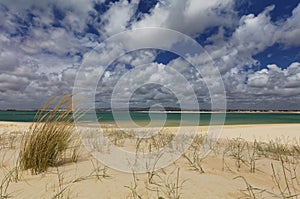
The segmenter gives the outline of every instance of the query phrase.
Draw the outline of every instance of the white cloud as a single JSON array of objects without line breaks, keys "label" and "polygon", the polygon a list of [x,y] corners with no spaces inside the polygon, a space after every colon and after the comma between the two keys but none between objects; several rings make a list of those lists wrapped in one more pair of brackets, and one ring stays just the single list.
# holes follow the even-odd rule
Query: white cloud
[{"label": "white cloud", "polygon": [[[209,53],[211,57],[219,66],[228,96],[229,104],[234,108],[236,104],[247,107],[254,106],[256,102],[260,107],[264,107],[264,101],[273,101],[272,105],[280,107],[286,98],[299,99],[300,65],[298,61],[288,66],[278,66],[271,63],[267,68],[256,71],[250,67],[259,65],[258,61],[253,58],[254,55],[277,43],[287,48],[300,45],[300,3],[293,11],[291,16],[284,21],[272,21],[270,15],[275,6],[270,6],[257,15],[248,14],[239,18],[233,9],[234,0],[212,0],[208,1],[190,0],[185,1],[179,0],[159,2],[149,13],[141,14],[139,21],[134,17],[139,0],[128,1],[124,0],[109,4],[109,9],[103,14],[98,14],[94,7],[95,2],[104,2],[104,0],[72,0],[38,1],[26,0],[17,3],[9,0],[2,0],[0,8],[0,104],[0,108],[11,106],[13,101],[19,106],[37,107],[51,95],[66,92],[71,92],[76,74],[81,62],[87,60],[88,52],[106,38],[121,31],[135,28],[150,27],[161,27],[170,28],[184,33],[195,38],[209,28],[218,27],[218,32],[207,39],[205,48]],[[119,60],[114,71],[105,72],[100,88],[99,99],[106,102],[105,106],[109,105],[110,95],[118,80],[127,74],[123,87],[124,96],[128,95],[131,87],[143,85],[146,79],[165,86],[176,87],[180,97],[184,97],[188,95],[186,87],[177,81],[178,75],[168,72],[166,68],[172,68],[182,75],[191,85],[196,92],[200,101],[209,105],[208,88],[200,74],[180,58],[173,60],[166,66],[153,63],[158,52],[152,50],[142,50],[124,55]],[[133,97],[133,103],[138,106],[142,103],[150,105],[159,101],[171,106],[178,103],[168,90],[151,85],[146,85],[139,88]],[[86,79],[92,81],[99,78],[99,74],[104,71],[104,66],[98,63],[109,63],[124,52],[120,46],[114,44],[110,46],[105,46],[104,50],[88,58],[90,66],[85,72]],[[155,35],[150,30],[148,34],[134,35],[140,44],[149,43],[157,43],[167,47],[171,39],[169,35]],[[214,80],[213,69],[203,54],[193,58],[203,64],[207,77],[206,82],[212,88],[217,90],[221,88],[220,84]],[[124,65],[129,64],[137,66],[149,63],[151,65],[139,67],[144,70],[139,73],[130,72]],[[86,33],[88,24],[97,29],[101,35]],[[130,37],[125,39],[124,44],[132,48],[137,46]],[[58,20],[53,12],[54,8],[63,12],[64,16]],[[234,30],[231,36],[226,35],[227,29]],[[96,82],[86,81],[86,86]],[[246,65],[248,70],[243,70]]]},{"label": "white cloud", "polygon": [[[132,26],[133,28],[152,27],[163,27],[168,28],[179,31],[188,35],[193,36],[197,35],[207,28],[220,25],[227,26],[231,26],[235,23],[234,12],[232,11],[233,1],[231,0],[224,0],[226,1],[216,0],[207,1],[191,0],[185,1],[179,0],[171,1],[165,5],[158,3],[157,4],[150,14],[144,14],[141,20],[136,22]],[[224,18],[225,15],[228,18]]]},{"label": "white cloud", "polygon": [[248,76],[249,80],[248,78],[248,85],[252,87],[258,87],[262,88],[266,86],[267,86],[267,84],[269,79],[268,74],[268,70],[266,69],[264,69]]},{"label": "white cloud", "polygon": [[280,41],[281,42],[287,46],[296,46],[300,45],[300,25],[299,20],[300,22],[300,2],[297,7],[292,11],[292,16],[286,20],[282,25],[281,23],[281,29],[282,29],[278,38]]},{"label": "white cloud", "polygon": [[3,51],[1,52],[0,50],[0,72],[11,71],[12,71],[19,65],[19,61],[20,60],[16,59],[16,55],[13,52],[9,51]]},{"label": "white cloud", "polygon": [[241,18],[239,27],[235,31],[231,41],[237,50],[252,55],[256,52],[257,53],[274,44],[274,36],[276,32],[276,26],[272,24],[271,19],[269,12],[273,10],[274,6],[267,7],[262,13],[255,17],[253,14],[250,14]]},{"label": "white cloud", "polygon": [[8,90],[20,91],[24,91],[24,90],[30,82],[27,78],[22,78],[17,76],[5,74],[0,74],[0,83],[1,85],[0,92],[6,92]]},{"label": "white cloud", "polygon": [[246,66],[250,67],[259,65],[259,62],[252,57],[277,43],[286,45],[286,47],[291,46],[297,46],[299,38],[298,33],[300,30],[298,21],[296,22],[299,17],[300,3],[293,11],[293,15],[285,21],[272,22],[269,12],[270,13],[274,8],[274,6],[269,6],[261,13],[256,16],[253,14],[242,16],[237,27],[229,39],[225,40],[224,33],[224,29],[220,27],[217,34],[207,39],[214,44],[205,46],[211,57],[218,62],[221,62],[220,66],[220,70],[223,75],[228,72],[233,68],[239,68],[241,71]]},{"label": "white cloud", "polygon": [[254,73],[249,75],[248,86],[252,87],[265,88],[260,90],[254,89],[252,94],[261,94],[265,93],[268,94],[272,93],[272,95],[277,96],[292,96],[300,94],[299,88],[300,84],[300,62],[294,62],[289,66],[285,69],[283,69],[278,66],[274,64],[268,65],[267,69],[263,69]]},{"label": "white cloud", "polygon": [[128,0],[121,0],[119,1],[111,4],[111,5],[108,11],[104,13],[105,14],[101,17],[104,22],[103,31],[105,32],[102,32],[108,36],[110,36],[120,32],[126,30],[127,27],[131,18],[134,14],[137,8],[138,2],[137,0],[134,0],[129,3]]},{"label": "white cloud", "polygon": [[138,101],[139,105],[150,106],[154,104],[160,104],[164,106],[170,106],[174,105],[178,102],[182,102],[182,98],[191,103],[185,103],[186,108],[188,108],[188,104],[193,107],[193,101],[188,101],[193,99],[194,90],[192,88],[190,82],[185,79],[182,75],[173,69],[162,64],[153,63],[146,66],[137,67],[129,71],[124,74],[117,80],[116,84],[113,84],[114,93],[112,103],[117,107],[123,107],[127,104],[122,103],[133,96],[133,101]]},{"label": "white cloud", "polygon": [[276,41],[275,37],[278,27],[271,22],[271,18],[268,13],[273,10],[275,6],[268,6],[263,12],[256,16],[252,14],[242,16],[239,22],[239,26],[235,30],[230,38],[226,41],[221,35],[224,34],[224,30],[220,28],[217,36],[211,36],[208,40],[213,42],[213,44],[205,46],[209,53],[212,58],[217,61],[222,62],[220,69],[221,73],[224,74],[232,69],[236,67],[242,69],[242,67],[247,66],[257,65],[257,61],[252,57],[256,54],[260,52],[273,45]]}]

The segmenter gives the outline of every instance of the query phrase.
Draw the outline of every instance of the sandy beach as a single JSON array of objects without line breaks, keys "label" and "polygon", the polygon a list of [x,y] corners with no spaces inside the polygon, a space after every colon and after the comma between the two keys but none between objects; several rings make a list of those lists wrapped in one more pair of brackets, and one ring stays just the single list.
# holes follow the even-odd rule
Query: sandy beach
[{"label": "sandy beach", "polygon": [[[249,125],[225,125],[222,127],[222,131],[219,138],[233,138],[240,137],[248,141],[252,141],[255,139],[262,141],[266,141],[283,136],[284,137],[296,138],[300,137],[300,124],[253,124]],[[29,129],[29,126],[33,123],[27,122],[0,122],[0,135],[4,133],[15,132],[21,132]],[[206,126],[197,127],[199,132],[203,132],[207,131],[208,127]],[[165,127],[169,129],[176,131],[177,127]],[[108,127],[110,126],[105,124],[102,126]]]},{"label": "sandy beach", "polygon": [[[16,198],[140,198],[177,198],[221,198],[273,198],[276,194],[280,199],[285,186],[285,182],[282,177],[282,163],[279,158],[274,158],[269,150],[268,155],[256,154],[255,159],[255,169],[251,171],[252,167],[250,149],[245,146],[242,150],[241,162],[235,157],[239,149],[231,147],[246,143],[252,146],[255,140],[266,144],[280,139],[284,146],[291,141],[300,141],[300,124],[244,125],[231,125],[224,126],[220,137],[220,141],[208,156],[198,162],[197,166],[190,163],[187,158],[182,157],[167,167],[154,172],[150,181],[148,174],[131,174],[118,171],[107,167],[93,158],[82,146],[80,150],[80,154],[77,162],[67,162],[56,167],[51,167],[43,174],[33,175],[28,171],[11,172],[8,185],[7,177],[10,171],[14,170],[18,156],[18,146],[22,132],[27,131],[31,123],[0,122],[0,146],[1,150],[0,157],[1,161],[0,170],[1,194]],[[286,167],[295,165],[294,172],[289,173],[292,177],[286,181],[292,183],[295,178],[294,174],[300,173],[299,165],[284,161]],[[295,150],[295,156],[292,156],[293,160],[299,162],[300,152]],[[198,127],[199,134],[205,134],[207,127]],[[300,186],[295,185],[295,190],[290,187],[292,194],[294,190],[298,195]],[[175,131],[177,127],[168,127],[169,132]],[[280,179],[280,185],[276,184],[276,178]],[[204,171],[199,170],[199,164]],[[287,159],[291,156],[284,154]]]}]

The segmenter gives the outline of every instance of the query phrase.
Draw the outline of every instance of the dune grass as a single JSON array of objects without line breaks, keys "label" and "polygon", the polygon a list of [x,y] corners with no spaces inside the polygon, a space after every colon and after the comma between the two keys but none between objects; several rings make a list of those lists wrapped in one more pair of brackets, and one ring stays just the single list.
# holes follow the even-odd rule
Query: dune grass
[{"label": "dune grass", "polygon": [[2,199],[11,198],[11,194],[7,192],[10,185],[12,182],[16,182],[18,179],[18,172],[17,168],[14,168],[6,172],[4,177],[1,181],[0,188],[0,198]]},{"label": "dune grass", "polygon": [[[29,132],[24,134],[21,143],[19,155],[19,164],[20,168],[26,170],[30,169],[32,173],[37,174],[46,171],[48,167],[52,166],[56,166],[63,162],[64,157],[64,153],[70,146],[74,138],[73,134],[74,128],[72,114],[72,95],[65,95],[67,96],[56,97],[52,97],[37,113],[35,118],[36,122],[31,125]],[[56,106],[49,111],[46,112],[56,100],[59,100]]]}]

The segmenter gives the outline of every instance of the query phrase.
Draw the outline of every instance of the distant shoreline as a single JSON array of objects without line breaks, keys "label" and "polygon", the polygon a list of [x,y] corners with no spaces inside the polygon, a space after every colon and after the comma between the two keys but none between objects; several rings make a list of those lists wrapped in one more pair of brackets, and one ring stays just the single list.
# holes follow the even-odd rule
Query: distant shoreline
[{"label": "distant shoreline", "polygon": [[139,112],[146,113],[144,112],[157,113],[248,113],[252,114],[253,113],[258,114],[256,113],[268,114],[272,113],[279,114],[300,114],[300,111],[187,111],[183,110],[185,111],[131,111],[134,112]]},{"label": "distant shoreline", "polygon": [[[232,110],[220,111],[200,110],[181,110],[183,111],[175,110],[161,110],[163,111],[157,110],[129,110],[130,112],[134,112],[149,113],[147,112],[154,113],[257,113],[264,113],[271,114],[269,113],[282,114],[280,113],[287,114],[300,114],[300,110]],[[19,110],[10,109],[6,110],[0,110],[0,112],[36,112],[39,110]],[[112,112],[112,110],[97,110],[96,112],[98,113],[105,112]],[[128,110],[115,110],[113,111],[120,112],[124,112]]]}]

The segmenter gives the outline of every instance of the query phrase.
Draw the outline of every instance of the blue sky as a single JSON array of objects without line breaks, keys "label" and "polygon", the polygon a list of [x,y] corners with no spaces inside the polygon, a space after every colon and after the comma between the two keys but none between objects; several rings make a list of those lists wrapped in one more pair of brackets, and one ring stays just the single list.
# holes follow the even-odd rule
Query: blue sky
[{"label": "blue sky", "polygon": [[[227,108],[232,109],[279,109],[300,110],[300,2],[296,0],[285,1],[281,0],[212,0],[208,1],[196,0],[163,0],[159,1],[133,0],[66,0],[40,1],[28,0],[13,2],[9,0],[0,0],[0,109],[34,109],[40,107],[50,96],[72,92],[74,81],[81,64],[86,58],[91,49],[99,45],[106,39],[113,35],[123,31],[146,27],[160,27],[176,30],[191,37],[201,44],[213,60],[223,64],[218,65],[225,88],[227,100]],[[143,65],[143,72],[138,75],[129,74],[124,84],[124,95],[129,86],[140,85],[139,89],[132,93],[131,107],[148,107],[159,104],[166,107],[179,107],[178,100],[173,92],[167,88],[168,84],[165,79],[165,69],[170,67],[180,72],[193,87],[197,96],[201,108],[210,109],[210,98],[207,86],[191,65],[183,61],[181,57],[169,52],[152,49],[146,49],[126,54],[117,60],[105,71],[98,84],[96,99],[98,109],[110,107],[111,95],[115,85],[129,71],[134,71],[138,65]],[[173,83],[178,89],[179,95],[184,95],[186,89],[181,85],[177,84],[175,75]],[[157,79],[157,85],[144,85],[142,81],[147,78]],[[104,59],[111,59],[111,55],[115,53],[114,48],[110,52],[99,56]]]}]

